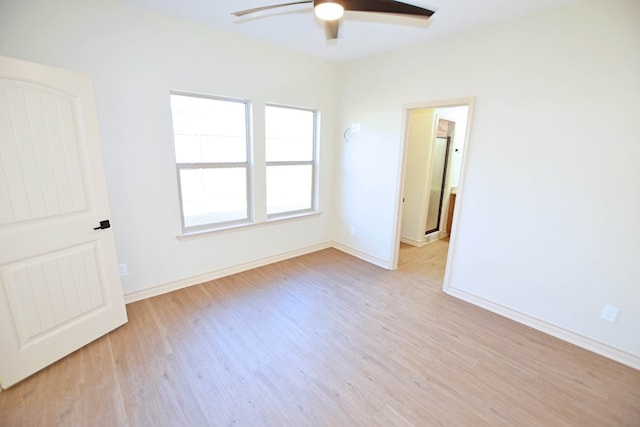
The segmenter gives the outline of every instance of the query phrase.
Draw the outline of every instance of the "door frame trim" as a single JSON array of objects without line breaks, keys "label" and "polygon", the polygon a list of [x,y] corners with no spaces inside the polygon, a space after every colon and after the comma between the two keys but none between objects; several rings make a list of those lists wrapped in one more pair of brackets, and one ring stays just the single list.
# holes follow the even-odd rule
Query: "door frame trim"
[{"label": "door frame trim", "polygon": [[437,100],[403,104],[403,118],[402,137],[398,186],[396,192],[396,208],[395,217],[396,225],[393,240],[393,244],[391,256],[393,270],[397,270],[399,260],[403,202],[402,201],[405,185],[407,157],[409,119],[411,110],[418,109],[441,108],[467,106],[468,110],[464,148],[462,155],[457,193],[451,232],[443,285],[445,291],[449,288],[450,268],[453,262],[457,240],[457,225],[461,208],[464,198],[464,190],[468,160],[467,153],[469,149],[473,118],[475,111],[475,97],[467,97],[445,100]]}]

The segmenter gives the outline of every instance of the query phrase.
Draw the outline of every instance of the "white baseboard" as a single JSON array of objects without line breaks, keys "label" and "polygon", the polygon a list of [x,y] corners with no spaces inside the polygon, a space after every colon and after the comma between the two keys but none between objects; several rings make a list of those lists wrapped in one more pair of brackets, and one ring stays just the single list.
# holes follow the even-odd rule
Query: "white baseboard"
[{"label": "white baseboard", "polygon": [[443,238],[443,233],[442,231],[438,231],[427,235],[425,235],[425,243],[430,243],[434,241],[436,241]]},{"label": "white baseboard", "polygon": [[461,290],[450,287],[445,287],[444,292],[450,295],[530,327],[593,352],[631,367],[640,370],[640,356],[635,355],[625,351],[597,341],[574,332],[552,324],[535,318],[520,312],[474,295]]},{"label": "white baseboard", "polygon": [[376,257],[370,255],[350,247],[334,241],[331,246],[341,251],[375,265],[388,270],[393,270],[392,265],[389,261]]},{"label": "white baseboard", "polygon": [[403,244],[404,243],[417,247],[421,247],[427,244],[427,242],[423,240],[424,241],[416,241],[412,239],[404,238],[406,237],[401,237],[400,240]]},{"label": "white baseboard", "polygon": [[410,239],[400,237],[400,242],[404,243],[417,247],[422,247],[429,244],[445,238],[449,236],[447,235],[439,235],[436,237],[428,238],[429,236],[426,237],[424,241],[420,242],[415,241]]},{"label": "white baseboard", "polygon": [[[535,318],[520,312],[455,288],[445,287],[444,292],[452,296],[533,328],[631,367],[640,370],[640,357],[625,351],[594,340],[574,332]],[[149,298],[237,273],[332,247],[348,254],[385,269],[391,270],[392,266],[390,262],[334,241],[311,246],[222,269],[130,293],[124,295],[126,304]]]},{"label": "white baseboard", "polygon": [[245,263],[229,267],[203,274],[141,290],[128,293],[123,296],[126,304],[160,295],[191,286],[245,271],[288,259],[307,254],[332,247],[332,241],[320,244],[311,246],[287,252]]},{"label": "white baseboard", "polygon": [[346,253],[383,268],[391,270],[390,263],[386,261],[341,244],[337,242],[326,242],[320,244],[307,247],[296,250],[283,253],[257,260],[225,268],[180,280],[125,294],[124,299],[126,304],[157,296],[184,288],[238,273],[270,264],[325,249],[333,247]]}]

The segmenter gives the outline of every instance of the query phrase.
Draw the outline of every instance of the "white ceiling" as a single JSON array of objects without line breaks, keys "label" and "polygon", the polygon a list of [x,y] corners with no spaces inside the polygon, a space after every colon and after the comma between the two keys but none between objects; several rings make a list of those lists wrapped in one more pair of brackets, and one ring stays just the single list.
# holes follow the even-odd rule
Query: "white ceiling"
[{"label": "white ceiling", "polygon": [[347,12],[342,19],[339,40],[326,41],[322,23],[313,16],[311,4],[298,5],[264,12],[250,18],[236,18],[231,12],[267,5],[290,2],[295,0],[238,0],[232,1],[206,0],[119,0],[161,13],[203,23],[220,29],[234,32],[331,61],[342,62],[359,58],[417,43],[531,15],[557,8],[579,0],[412,0],[407,2],[437,11],[429,20],[382,14]]}]

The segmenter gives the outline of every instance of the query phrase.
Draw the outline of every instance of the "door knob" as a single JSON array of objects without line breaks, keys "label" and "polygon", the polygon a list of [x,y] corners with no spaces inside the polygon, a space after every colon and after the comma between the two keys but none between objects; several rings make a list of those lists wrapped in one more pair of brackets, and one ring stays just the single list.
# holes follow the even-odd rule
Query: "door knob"
[{"label": "door knob", "polygon": [[92,228],[95,230],[111,228],[110,221],[108,220],[109,219],[100,221],[100,225],[98,227]]}]

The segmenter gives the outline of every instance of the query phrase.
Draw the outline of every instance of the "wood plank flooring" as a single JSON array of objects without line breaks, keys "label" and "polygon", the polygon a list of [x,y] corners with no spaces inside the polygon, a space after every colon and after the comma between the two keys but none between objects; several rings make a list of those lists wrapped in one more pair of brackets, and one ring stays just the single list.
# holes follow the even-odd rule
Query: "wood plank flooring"
[{"label": "wood plank flooring", "polygon": [[0,394],[0,426],[616,426],[640,426],[640,372],[443,294],[441,290],[447,243],[439,241],[420,248],[402,246],[400,271],[386,271],[332,249],[285,261],[129,305],[130,323]]}]

